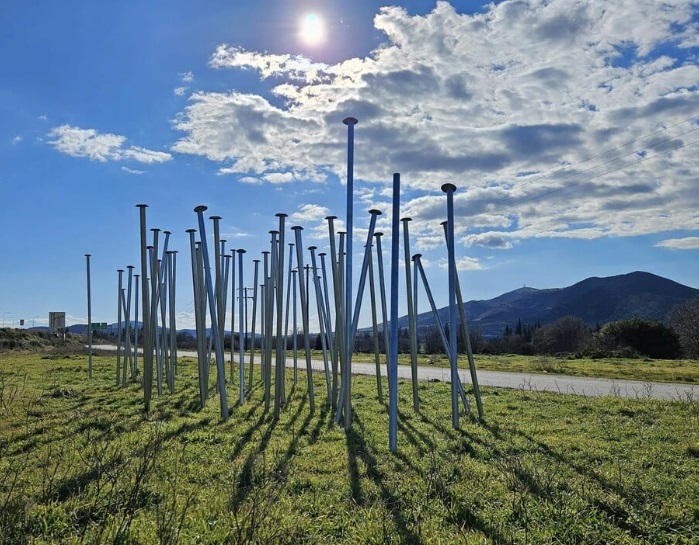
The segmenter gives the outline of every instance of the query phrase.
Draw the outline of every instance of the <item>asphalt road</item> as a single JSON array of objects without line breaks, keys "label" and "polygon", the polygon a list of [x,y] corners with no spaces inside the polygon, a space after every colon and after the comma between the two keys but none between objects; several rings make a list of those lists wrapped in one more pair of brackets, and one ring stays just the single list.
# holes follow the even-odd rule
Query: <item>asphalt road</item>
[{"label": "asphalt road", "polygon": [[[482,386],[549,392],[597,397],[602,396],[616,396],[625,398],[678,400],[682,401],[699,400],[699,386],[675,383],[666,383],[579,377],[549,374],[533,374],[482,370],[478,370],[478,382]],[[450,382],[450,368],[418,366],[418,380]],[[352,374],[376,376],[375,364],[352,362]],[[398,378],[411,379],[411,367],[404,365],[398,365]],[[460,378],[465,387],[471,383],[469,370],[459,370]],[[311,366],[314,371],[324,371],[323,360],[311,360]],[[299,352],[297,363],[299,369],[306,369],[306,360],[303,352]],[[178,350],[178,356],[197,357],[197,352]],[[116,350],[114,345],[95,345],[94,349],[107,350]],[[293,368],[294,362],[293,358],[287,358],[285,366]],[[382,364],[381,369],[382,376],[386,376],[386,367]]]}]

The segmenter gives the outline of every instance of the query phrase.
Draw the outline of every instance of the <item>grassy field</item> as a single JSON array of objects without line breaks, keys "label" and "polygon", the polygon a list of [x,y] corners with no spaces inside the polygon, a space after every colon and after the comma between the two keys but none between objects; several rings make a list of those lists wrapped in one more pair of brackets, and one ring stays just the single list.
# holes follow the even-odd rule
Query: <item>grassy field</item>
[{"label": "grassy field", "polygon": [[[589,377],[664,382],[699,383],[699,360],[662,360],[619,358],[575,358],[548,356],[531,356],[507,354],[503,355],[484,355],[478,354],[474,356],[477,369],[529,373],[545,373]],[[441,355],[430,355],[418,354],[418,365],[449,367],[448,357]],[[352,361],[374,362],[374,354],[355,354]],[[400,354],[399,364],[410,365],[410,354]],[[459,355],[459,367],[466,369],[468,365],[466,357]],[[322,352],[314,352],[314,359],[322,359]]]},{"label": "grassy field", "polygon": [[[672,402],[637,399],[591,398],[517,390],[482,389],[486,420],[480,423],[464,416],[460,431],[451,428],[448,384],[420,384],[421,412],[413,413],[409,383],[400,384],[399,453],[387,451],[387,408],[376,400],[374,377],[353,378],[355,421],[349,434],[333,424],[330,410],[324,404],[324,378],[315,376],[317,411],[310,415],[304,374],[296,386],[288,382],[288,405],[277,422],[264,412],[259,381],[244,406],[232,406],[229,422],[220,422],[217,397],[199,410],[194,360],[182,360],[176,395],[155,396],[151,414],[143,415],[141,390],[136,382],[123,389],[114,387],[115,358],[95,358],[95,378],[88,382],[86,356],[0,353],[0,543],[121,543],[125,544],[212,543],[695,543],[699,530],[699,398]],[[229,399],[238,398],[233,384]]]}]

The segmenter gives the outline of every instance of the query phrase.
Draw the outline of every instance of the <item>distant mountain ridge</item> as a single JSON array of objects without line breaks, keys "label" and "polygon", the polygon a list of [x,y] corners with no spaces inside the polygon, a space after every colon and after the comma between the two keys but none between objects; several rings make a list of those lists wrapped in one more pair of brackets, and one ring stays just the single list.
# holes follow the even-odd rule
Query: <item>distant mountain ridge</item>
[{"label": "distant mountain ridge", "polygon": [[[674,306],[699,295],[699,290],[647,272],[636,271],[628,274],[600,278],[590,277],[566,288],[540,289],[525,287],[506,293],[489,300],[468,301],[464,305],[470,329],[476,329],[486,336],[501,335],[506,325],[513,327],[520,319],[523,324],[550,323],[566,315],[578,316],[592,327],[624,319],[639,318],[652,321],[663,321]],[[421,328],[434,326],[436,322],[431,311],[419,313],[417,325]],[[448,307],[442,307],[438,312],[443,323],[448,322]],[[399,318],[399,328],[408,327],[408,316]]]}]

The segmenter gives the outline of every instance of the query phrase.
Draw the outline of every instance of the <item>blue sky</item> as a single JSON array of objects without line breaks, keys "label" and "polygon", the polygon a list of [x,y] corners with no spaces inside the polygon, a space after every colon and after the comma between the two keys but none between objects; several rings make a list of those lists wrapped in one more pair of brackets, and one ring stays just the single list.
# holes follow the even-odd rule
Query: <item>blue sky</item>
[{"label": "blue sky", "polygon": [[[68,324],[86,322],[85,253],[92,254],[93,321],[115,321],[117,269],[139,264],[137,203],[148,203],[148,226],[172,231],[171,247],[180,251],[178,286],[179,328],[193,325],[187,229],[196,225],[194,205],[205,204],[220,217],[229,248],[246,248],[246,284],[251,284],[251,260],[267,247],[277,211],[289,214],[289,224],[304,225],[304,243],[328,247],[324,215],[344,217],[346,129],[340,120],[349,115],[357,117],[355,171],[355,261],[358,265],[371,207],[384,211],[378,228],[389,231],[391,173],[400,171],[403,183],[401,215],[410,215],[412,251],[421,252],[439,305],[447,303],[441,223],[445,218],[444,182],[456,184],[457,254],[466,299],[487,299],[524,285],[541,288],[564,287],[585,278],[644,270],[699,288],[699,3],[687,1],[627,0],[604,1],[402,2],[392,8],[378,1],[193,1],[113,2],[8,0],[0,16],[0,204],[0,311],[4,322],[46,324],[49,311],[66,311]],[[299,34],[300,22],[311,12],[324,24],[325,40],[310,44]]]}]

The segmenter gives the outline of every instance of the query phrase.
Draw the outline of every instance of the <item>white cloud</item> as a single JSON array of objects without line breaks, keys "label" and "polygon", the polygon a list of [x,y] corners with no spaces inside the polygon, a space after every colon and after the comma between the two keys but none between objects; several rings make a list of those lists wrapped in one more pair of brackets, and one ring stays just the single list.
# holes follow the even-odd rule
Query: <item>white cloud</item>
[{"label": "white cloud", "polygon": [[293,222],[308,222],[323,221],[328,214],[328,208],[315,204],[305,204],[300,206],[298,210],[290,215],[290,220]]},{"label": "white cloud", "polygon": [[673,249],[684,250],[690,250],[699,249],[699,237],[687,237],[683,238],[673,239],[668,239],[660,241],[654,246]]},{"label": "white cloud", "polygon": [[535,237],[596,238],[606,236],[629,236],[696,227],[699,169],[697,112],[699,108],[699,67],[691,60],[699,54],[698,5],[681,0],[611,0],[607,2],[507,0],[489,5],[484,13],[460,14],[448,2],[438,2],[430,14],[416,16],[399,7],[381,8],[373,23],[387,37],[387,42],[367,56],[326,66],[298,56],[248,51],[236,46],[219,45],[208,62],[215,69],[254,71],[276,100],[272,102],[260,94],[197,92],[173,124],[183,135],[172,148],[177,152],[200,155],[224,164],[218,171],[265,183],[323,179],[332,173],[344,180],[346,130],[340,120],[349,115],[357,116],[355,179],[380,183],[375,192],[359,187],[358,200],[373,207],[379,197],[390,197],[391,173],[401,171],[403,187],[413,192],[402,203],[402,213],[414,218],[411,228],[418,249],[436,248],[447,207],[439,186],[447,181],[455,184],[456,233],[462,243],[507,248],[513,240]]},{"label": "white cloud", "polygon": [[171,160],[172,156],[168,153],[160,152],[134,146],[124,147],[127,137],[108,133],[99,133],[93,129],[84,129],[67,125],[56,127],[49,132],[48,136],[55,139],[48,142],[59,151],[75,157],[83,157],[103,162],[109,161],[132,160],[144,163],[161,163]]},{"label": "white cloud", "polygon": [[185,71],[187,72],[180,73],[179,76],[181,82],[186,83],[190,83],[194,80],[194,76],[192,72],[190,71]]},{"label": "white cloud", "polygon": [[188,89],[188,87],[184,86],[177,86],[173,91],[176,96],[184,96],[185,94]]},{"label": "white cloud", "polygon": [[11,142],[14,146],[15,145],[19,143],[22,142],[23,138],[22,136],[18,135],[13,138],[12,138]]},{"label": "white cloud", "polygon": [[123,166],[120,169],[125,172],[131,174],[136,175],[140,175],[145,173],[145,171],[141,170],[133,169]]},{"label": "white cloud", "polygon": [[[482,265],[478,259],[465,256],[461,256],[456,258],[456,270],[460,272],[460,271],[471,270],[480,270],[483,268]],[[448,261],[445,257],[438,260],[438,266],[443,269],[448,269]]]}]

